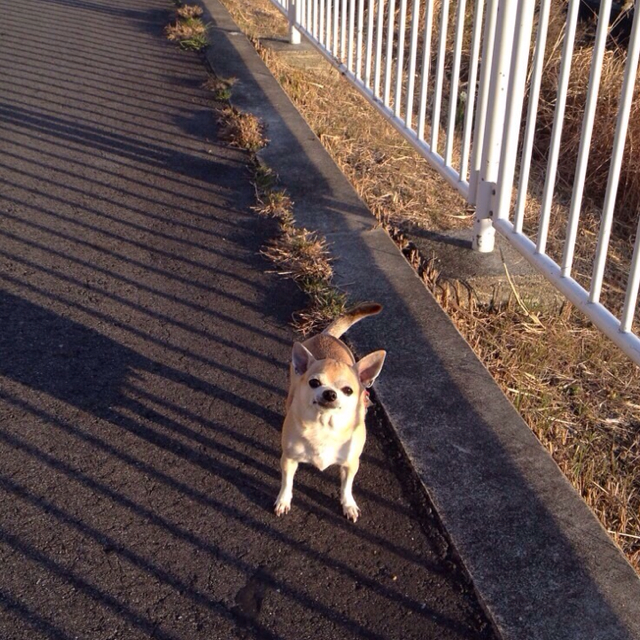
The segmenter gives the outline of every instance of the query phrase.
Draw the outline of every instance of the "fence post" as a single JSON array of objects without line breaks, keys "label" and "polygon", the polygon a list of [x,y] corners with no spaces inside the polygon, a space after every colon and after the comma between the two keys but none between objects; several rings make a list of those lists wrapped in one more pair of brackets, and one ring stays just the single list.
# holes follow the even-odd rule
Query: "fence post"
[{"label": "fence post", "polygon": [[471,116],[473,120],[473,145],[469,177],[469,188],[468,203],[476,206],[479,177],[482,158],[482,148],[483,138],[486,127],[486,117],[488,109],[488,101],[489,87],[491,76],[492,58],[495,40],[496,22],[498,0],[488,0],[484,18],[484,24],[482,30],[482,43],[481,62],[479,70],[478,95],[475,104],[475,113]]},{"label": "fence post", "polygon": [[295,25],[299,23],[300,12],[299,9],[299,4],[302,0],[288,0],[288,9],[289,31],[289,42],[292,44],[301,44],[301,36],[300,32]]},{"label": "fence post", "polygon": [[493,252],[495,240],[495,231],[492,220],[494,214],[505,120],[506,105],[514,45],[516,35],[515,24],[517,3],[512,0],[498,0],[497,21],[488,98],[489,107],[483,139],[476,208],[476,213],[474,218],[472,246],[474,250],[481,252]]}]

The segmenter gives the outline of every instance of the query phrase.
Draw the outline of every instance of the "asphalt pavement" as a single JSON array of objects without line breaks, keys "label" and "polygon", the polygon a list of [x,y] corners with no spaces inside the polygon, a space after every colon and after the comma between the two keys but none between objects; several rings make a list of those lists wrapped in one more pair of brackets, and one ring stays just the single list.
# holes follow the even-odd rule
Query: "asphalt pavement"
[{"label": "asphalt pavement", "polygon": [[338,471],[299,470],[291,514],[279,520],[271,511],[279,483],[279,438],[292,333],[290,318],[305,303],[293,283],[273,274],[259,251],[274,229],[251,210],[254,199],[248,156],[219,142],[211,95],[201,86],[207,75],[201,55],[182,51],[162,36],[175,5],[169,0],[0,0],[0,515],[0,636],[1,640],[155,638],[170,640],[253,638],[489,639],[494,634],[432,511],[377,409],[370,414],[369,436],[353,492],[363,513],[356,526],[344,520],[338,501]]}]

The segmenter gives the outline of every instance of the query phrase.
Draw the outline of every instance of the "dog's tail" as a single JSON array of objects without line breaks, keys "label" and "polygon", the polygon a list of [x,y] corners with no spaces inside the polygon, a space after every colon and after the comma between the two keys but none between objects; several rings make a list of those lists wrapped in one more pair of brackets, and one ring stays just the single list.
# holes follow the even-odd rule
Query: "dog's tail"
[{"label": "dog's tail", "polygon": [[373,302],[369,302],[360,304],[350,310],[344,315],[333,321],[323,332],[336,338],[340,338],[351,326],[367,316],[378,314],[383,308],[381,304]]}]

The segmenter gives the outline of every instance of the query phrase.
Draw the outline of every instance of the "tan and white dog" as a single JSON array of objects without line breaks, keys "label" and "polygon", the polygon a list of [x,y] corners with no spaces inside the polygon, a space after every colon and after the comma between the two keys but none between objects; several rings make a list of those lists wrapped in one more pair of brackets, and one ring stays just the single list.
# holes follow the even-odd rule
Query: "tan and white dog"
[{"label": "tan and white dog", "polygon": [[366,303],[358,306],[332,323],[321,333],[301,343],[295,343],[293,347],[289,389],[282,435],[282,455],[281,459],[282,479],[281,489],[275,503],[275,514],[280,516],[290,511],[294,475],[300,462],[310,463],[322,470],[333,464],[340,465],[341,487],[341,502],[345,516],[355,523],[360,511],[352,495],[352,486],[366,438],[365,415],[368,404],[368,389],[381,371],[386,354],[383,350],[373,352],[357,362],[349,348],[339,339],[348,328],[363,318],[381,312],[382,306],[376,303]]}]

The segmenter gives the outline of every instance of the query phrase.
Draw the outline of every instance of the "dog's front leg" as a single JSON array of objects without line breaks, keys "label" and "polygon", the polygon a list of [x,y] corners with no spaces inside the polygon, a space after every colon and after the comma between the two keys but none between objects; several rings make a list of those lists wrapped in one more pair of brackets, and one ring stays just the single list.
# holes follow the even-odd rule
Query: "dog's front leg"
[{"label": "dog's front leg", "polygon": [[352,492],[353,481],[359,467],[359,461],[357,458],[340,467],[341,485],[341,503],[343,507],[343,512],[346,517],[355,523],[359,517],[360,511],[353,497]]},{"label": "dog's front leg", "polygon": [[292,493],[294,476],[298,466],[298,462],[287,457],[284,453],[281,458],[282,479],[280,492],[275,503],[275,515],[280,516],[289,512],[292,498]]}]

